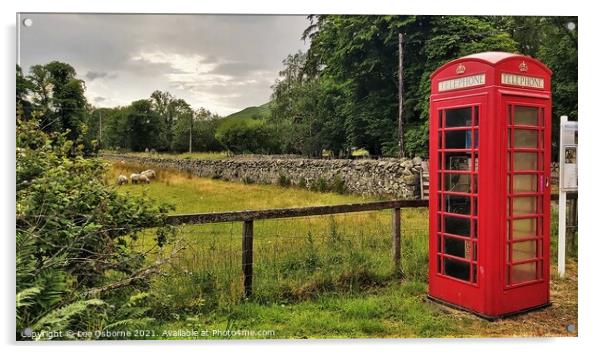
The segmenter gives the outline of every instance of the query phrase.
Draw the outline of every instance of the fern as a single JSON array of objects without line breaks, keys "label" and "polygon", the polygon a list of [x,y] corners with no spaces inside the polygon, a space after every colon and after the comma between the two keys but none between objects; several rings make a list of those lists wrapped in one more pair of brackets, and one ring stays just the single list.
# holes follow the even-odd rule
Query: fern
[{"label": "fern", "polygon": [[[22,308],[26,308],[32,305],[35,300],[35,296],[39,294],[41,290],[39,287],[31,287],[21,291],[16,294],[16,309]],[[20,319],[19,313],[17,310],[17,319]]]},{"label": "fern", "polygon": [[89,307],[105,305],[105,302],[99,299],[91,299],[89,300],[84,300],[78,301],[52,311],[47,314],[34,324],[31,328],[35,331],[47,330],[58,331],[66,330],[69,327],[71,320],[77,316],[82,315]]}]

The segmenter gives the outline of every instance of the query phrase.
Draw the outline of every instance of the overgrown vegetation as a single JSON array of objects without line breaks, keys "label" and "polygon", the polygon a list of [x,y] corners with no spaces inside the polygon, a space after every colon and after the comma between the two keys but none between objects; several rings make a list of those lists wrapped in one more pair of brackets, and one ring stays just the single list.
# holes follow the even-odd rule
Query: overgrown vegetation
[{"label": "overgrown vegetation", "polygon": [[[78,140],[69,140],[70,131],[45,133],[42,128],[48,118],[37,119],[39,113],[33,110],[32,117],[25,119],[19,113],[17,117],[16,150],[16,277],[17,339],[28,339],[26,328],[38,333],[51,332],[34,339],[50,339],[52,331],[71,330],[98,330],[117,329],[132,325],[149,323],[150,319],[141,299],[146,297],[149,276],[157,271],[158,263],[150,266],[145,260],[148,252],[155,252],[171,240],[171,228],[162,226],[169,208],[163,205],[156,206],[143,196],[130,196],[117,193],[113,187],[104,182],[108,164],[100,160],[83,158],[85,146]],[[143,251],[130,248],[131,243],[136,241],[140,233],[148,227],[157,227],[153,233],[149,248]],[[156,258],[159,263],[164,262],[164,258]]]},{"label": "overgrown vegetation", "polygon": [[[569,30],[566,25],[570,22],[577,24],[577,17],[445,16],[358,16],[320,15],[310,17],[311,24],[303,34],[303,38],[312,42],[308,51],[289,55],[284,61],[280,79],[274,86],[271,121],[278,128],[282,150],[320,157],[323,150],[332,151],[335,156],[350,156],[354,148],[365,148],[372,156],[397,155],[398,69],[398,34],[404,34],[404,141],[406,153],[427,157],[430,73],[445,62],[465,55],[487,51],[521,52],[539,59],[555,71],[552,79],[554,110],[553,115],[554,127],[558,126],[559,117],[565,114],[577,120],[577,30]],[[555,130],[553,140],[557,143],[558,136]]]},{"label": "overgrown vegetation", "polygon": [[[493,325],[469,315],[443,309],[426,300],[428,253],[428,218],[426,209],[403,209],[402,214],[402,264],[404,279],[401,283],[394,273],[390,252],[390,211],[278,220],[255,221],[254,230],[254,296],[244,300],[240,274],[240,237],[242,230],[240,223],[188,226],[181,230],[181,235],[187,242],[183,255],[151,283],[147,304],[153,317],[157,318],[153,326],[156,332],[172,328],[208,329],[245,328],[274,330],[276,334],[263,336],[259,338],[300,338],[453,336],[514,335],[566,335],[565,324],[559,327],[547,326],[507,325],[500,331],[500,321]],[[158,171],[158,180],[149,185],[128,185],[121,188],[122,193],[145,194],[176,205],[175,213],[186,213],[351,203],[366,201],[363,197],[330,193],[317,193],[301,189],[267,185],[235,183],[187,176],[167,170]],[[115,164],[111,175],[140,170],[141,166]],[[137,247],[145,247],[150,238],[140,237]],[[576,307],[568,309],[572,316],[576,316]],[[520,317],[514,323],[523,323],[526,317]]]}]

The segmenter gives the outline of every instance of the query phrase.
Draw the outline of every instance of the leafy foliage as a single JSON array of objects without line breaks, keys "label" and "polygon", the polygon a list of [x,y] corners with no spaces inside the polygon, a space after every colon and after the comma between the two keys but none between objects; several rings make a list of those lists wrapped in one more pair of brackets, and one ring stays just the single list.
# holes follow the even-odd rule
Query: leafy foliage
[{"label": "leafy foliage", "polygon": [[407,154],[426,156],[428,141],[428,106],[430,90],[430,73],[447,61],[476,52],[493,51],[522,52],[540,59],[554,71],[553,94],[555,120],[561,114],[567,114],[576,119],[577,89],[577,32],[567,30],[566,23],[570,21],[577,23],[577,18],[552,17],[427,16],[356,16],[322,15],[309,17],[310,25],[303,34],[303,38],[312,40],[308,53],[298,53],[285,58],[280,80],[274,85],[272,119],[281,129],[285,150],[317,156],[322,149],[333,151],[340,156],[348,156],[354,148],[366,148],[371,155],[397,155],[398,75],[398,34],[403,34],[404,42],[404,147]]},{"label": "leafy foliage", "polygon": [[[68,131],[47,133],[40,129],[40,122],[35,115],[27,120],[17,117],[16,154],[16,241],[17,325],[18,331],[28,327],[36,329],[84,328],[90,324],[82,321],[84,317],[106,316],[109,321],[114,320],[106,305],[120,306],[119,296],[135,289],[145,288],[144,278],[127,282],[129,275],[138,273],[144,266],[145,254],[134,250],[128,245],[137,239],[139,233],[149,227],[158,227],[155,236],[156,247],[163,247],[171,233],[170,228],[162,226],[169,208],[165,205],[156,206],[146,198],[120,195],[104,181],[107,165],[99,159],[83,158],[83,146],[75,147],[73,141],[68,139]],[[92,294],[101,298],[85,298]]]}]

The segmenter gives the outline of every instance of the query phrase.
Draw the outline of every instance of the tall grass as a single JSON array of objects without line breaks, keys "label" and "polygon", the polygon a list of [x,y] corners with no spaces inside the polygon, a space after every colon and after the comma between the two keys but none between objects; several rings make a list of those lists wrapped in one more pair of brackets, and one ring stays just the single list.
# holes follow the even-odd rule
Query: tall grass
[{"label": "tall grass", "polygon": [[[251,298],[243,298],[241,262],[242,223],[227,223],[181,226],[177,234],[187,246],[172,263],[164,267],[160,276],[154,278],[149,289],[148,305],[157,320],[153,327],[158,333],[165,329],[187,328],[224,330],[242,328],[275,330],[277,338],[423,337],[464,335],[477,336],[487,332],[496,335],[526,335],[523,328],[511,324],[501,330],[496,326],[469,316],[456,316],[425,300],[428,260],[428,217],[426,209],[402,209],[402,266],[404,280],[400,281],[393,268],[390,233],[391,210],[259,221],[254,222],[254,292]],[[357,196],[309,191],[304,188],[292,187],[283,179],[282,186],[236,183],[197,177],[167,170],[157,170],[159,177],[149,185],[129,185],[117,187],[124,194],[146,194],[159,201],[175,205],[175,213],[190,213],[352,203],[372,200]],[[113,184],[117,175],[144,170],[151,166],[115,164],[106,178]],[[133,247],[149,248],[152,244],[149,233],[140,237]],[[552,222],[553,256],[556,252],[556,229]],[[538,334],[536,325],[531,335]],[[268,334],[260,338],[275,338]]]},{"label": "tall grass", "polygon": [[[258,221],[254,224],[254,284],[253,301],[263,304],[279,303],[286,304],[319,297],[328,294],[356,294],[384,286],[396,281],[391,249],[391,210]],[[153,291],[163,301],[157,302],[157,309],[170,308],[163,315],[188,313],[192,314],[205,313],[227,308],[244,300],[241,275],[241,223],[221,223],[202,225],[188,225],[180,228],[179,233],[187,248],[152,285]],[[158,178],[149,185],[132,185],[119,187],[125,193],[146,193],[162,201],[173,202],[178,213],[227,210],[256,209],[356,202],[368,199],[362,197],[327,193],[317,193],[297,188],[262,185],[246,185],[193,177],[167,170],[158,170]],[[402,215],[403,236],[402,251],[402,267],[407,280],[426,281],[428,240],[425,210],[403,210]],[[115,164],[110,177],[144,169],[144,166]],[[141,238],[136,247],[149,247],[148,239]]]}]

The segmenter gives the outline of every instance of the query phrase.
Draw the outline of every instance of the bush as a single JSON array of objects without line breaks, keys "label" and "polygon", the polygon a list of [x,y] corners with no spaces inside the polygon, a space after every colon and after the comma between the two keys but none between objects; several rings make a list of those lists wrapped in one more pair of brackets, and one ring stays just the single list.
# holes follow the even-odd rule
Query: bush
[{"label": "bush", "polygon": [[305,189],[307,188],[307,182],[305,178],[303,177],[301,177],[298,182],[298,187]]},{"label": "bush", "polygon": [[41,132],[37,119],[22,120],[17,116],[16,155],[16,245],[17,338],[23,338],[20,332],[23,328],[88,330],[101,329],[123,320],[132,321],[145,318],[143,310],[122,319],[129,297],[147,287],[145,277],[136,277],[145,269],[151,275],[154,269],[146,267],[144,254],[130,248],[130,243],[135,242],[140,232],[150,227],[156,227],[155,244],[160,247],[166,243],[173,230],[163,226],[169,206],[156,206],[144,198],[123,196],[104,181],[107,165],[99,159],[83,158],[82,145],[67,139],[65,134]]},{"label": "bush", "polygon": [[344,181],[341,177],[341,176],[337,174],[332,182],[330,186],[330,190],[336,193],[343,194],[347,193],[347,188]]},{"label": "bush", "polygon": [[291,182],[290,178],[285,175],[281,174],[280,173],[278,180],[278,185],[285,187],[291,186]]},{"label": "bush", "polygon": [[328,191],[329,187],[327,182],[323,177],[319,177],[318,179],[313,181],[310,188],[311,190],[319,192],[324,192]]},{"label": "bush", "polygon": [[276,135],[271,127],[262,122],[254,124],[236,124],[228,127],[222,131],[216,132],[216,139],[229,151],[238,154],[245,153],[270,154],[279,152],[279,144],[276,139]]}]

